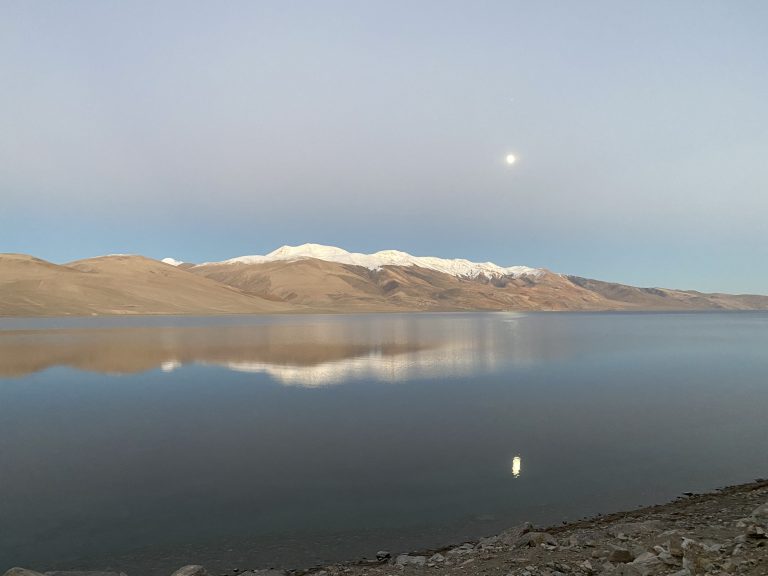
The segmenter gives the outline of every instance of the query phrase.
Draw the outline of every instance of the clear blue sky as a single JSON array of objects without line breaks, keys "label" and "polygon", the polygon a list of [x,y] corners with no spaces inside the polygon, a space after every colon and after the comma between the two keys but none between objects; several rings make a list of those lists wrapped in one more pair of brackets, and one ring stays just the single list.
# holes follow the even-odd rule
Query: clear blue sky
[{"label": "clear blue sky", "polygon": [[[356,1],[44,1],[6,0],[0,6],[0,251],[29,253],[57,262],[118,251],[199,262],[270,251],[280,245],[319,242],[363,252],[395,247],[416,254],[541,266],[562,272],[641,285],[768,293],[768,2],[758,1]],[[505,166],[505,154],[518,155],[516,166]]]}]

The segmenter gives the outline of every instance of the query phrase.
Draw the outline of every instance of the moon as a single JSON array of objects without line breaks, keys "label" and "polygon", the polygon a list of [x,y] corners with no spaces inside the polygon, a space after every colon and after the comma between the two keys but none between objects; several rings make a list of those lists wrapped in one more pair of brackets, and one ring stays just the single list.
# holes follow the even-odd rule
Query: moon
[{"label": "moon", "polygon": [[514,154],[508,154],[505,159],[505,160],[508,165],[512,165],[515,164],[516,160],[517,160]]}]

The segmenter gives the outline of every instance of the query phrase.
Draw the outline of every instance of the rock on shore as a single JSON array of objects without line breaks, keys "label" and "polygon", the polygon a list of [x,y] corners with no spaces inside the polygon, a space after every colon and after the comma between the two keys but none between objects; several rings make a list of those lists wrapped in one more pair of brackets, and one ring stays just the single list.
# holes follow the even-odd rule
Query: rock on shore
[{"label": "rock on shore", "polygon": [[[236,569],[223,573],[210,574],[201,566],[193,565],[182,567],[171,576],[505,576],[768,576],[768,481],[761,480],[750,484],[726,488],[713,493],[690,495],[667,504],[590,519],[544,530],[527,523],[510,529],[498,535],[441,549],[397,554],[382,550],[376,554],[377,560],[331,565],[310,570],[256,570]],[[14,567],[3,576],[126,576],[116,572],[40,572]]]}]

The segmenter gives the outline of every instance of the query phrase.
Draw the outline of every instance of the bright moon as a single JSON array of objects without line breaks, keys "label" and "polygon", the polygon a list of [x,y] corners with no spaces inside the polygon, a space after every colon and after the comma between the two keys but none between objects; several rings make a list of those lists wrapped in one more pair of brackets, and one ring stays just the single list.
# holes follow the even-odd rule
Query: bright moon
[{"label": "bright moon", "polygon": [[506,163],[509,165],[513,165],[516,161],[516,157],[512,154],[508,154],[506,157]]}]

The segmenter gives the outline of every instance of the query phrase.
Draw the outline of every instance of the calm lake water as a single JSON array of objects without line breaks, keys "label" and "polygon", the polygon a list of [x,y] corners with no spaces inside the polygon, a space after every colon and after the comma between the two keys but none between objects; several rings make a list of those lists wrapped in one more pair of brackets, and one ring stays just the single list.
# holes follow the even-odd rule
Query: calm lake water
[{"label": "calm lake water", "polygon": [[118,568],[132,575],[166,575],[185,563],[201,563],[213,570],[275,566],[292,567],[439,545],[488,535],[525,520],[546,524],[663,501],[680,494],[768,476],[768,313],[604,314],[520,314],[494,313],[325,316],[0,320],[0,572],[15,564],[36,568]]}]

